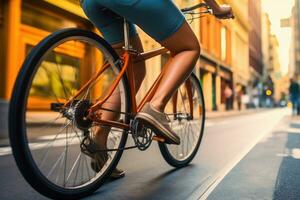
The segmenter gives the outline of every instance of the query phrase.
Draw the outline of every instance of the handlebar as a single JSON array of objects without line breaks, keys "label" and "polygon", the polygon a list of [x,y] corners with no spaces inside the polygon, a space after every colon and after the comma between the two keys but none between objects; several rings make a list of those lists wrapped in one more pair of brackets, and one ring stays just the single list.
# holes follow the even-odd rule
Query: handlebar
[{"label": "handlebar", "polygon": [[[193,20],[201,17],[202,14],[211,14],[216,16],[217,18],[222,19],[229,19],[229,17],[225,15],[224,16],[222,15],[214,14],[213,11],[210,6],[205,3],[200,3],[193,6],[181,9],[181,12],[185,13],[183,14],[188,14],[192,15],[192,18],[189,20],[193,21]],[[193,11],[196,9],[198,9],[199,8],[204,8],[206,9],[198,12]],[[234,19],[234,18],[233,14],[230,18]],[[198,17],[193,16],[195,15],[198,15]],[[200,17],[199,16],[200,14]]]},{"label": "handlebar", "polygon": [[188,12],[194,10],[198,8],[203,8],[210,9],[210,7],[205,3],[199,3],[199,4],[189,7],[181,9],[182,12]]}]

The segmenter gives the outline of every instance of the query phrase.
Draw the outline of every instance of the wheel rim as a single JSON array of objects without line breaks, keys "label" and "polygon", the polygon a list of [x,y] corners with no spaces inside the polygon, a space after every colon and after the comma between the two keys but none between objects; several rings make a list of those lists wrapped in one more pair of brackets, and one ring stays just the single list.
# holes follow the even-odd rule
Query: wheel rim
[{"label": "wheel rim", "polygon": [[[188,160],[196,150],[201,139],[204,126],[204,104],[203,100],[202,95],[196,79],[192,78],[188,80],[191,84],[191,89],[187,89],[186,84],[182,84],[171,100],[168,103],[166,108],[168,115],[170,119],[170,125],[173,130],[179,136],[181,141],[180,145],[166,145],[166,149],[169,155],[175,160],[180,162],[184,162]],[[190,119],[191,117],[190,103],[189,96],[192,97],[193,113],[193,119]],[[177,102],[173,99],[177,94]],[[176,110],[172,107],[176,104]],[[191,91],[189,95],[188,90]]]},{"label": "wheel rim", "polygon": [[[87,37],[78,36],[66,38],[52,45],[44,54],[36,64],[35,71],[28,88],[26,98],[26,109],[24,115],[26,130],[26,138],[28,142],[28,149],[31,157],[34,162],[34,166],[40,173],[45,180],[63,189],[78,189],[94,183],[107,172],[107,170],[112,164],[116,156],[117,152],[108,152],[109,156],[107,161],[98,173],[94,172],[90,166],[91,158],[81,152],[79,145],[84,136],[83,131],[79,129],[74,117],[75,108],[78,103],[86,100],[92,103],[103,96],[114,78],[119,72],[117,66],[114,65],[112,56],[106,51],[104,47],[95,41]],[[53,103],[65,103],[96,71],[104,62],[109,62],[112,68],[106,70],[97,80],[97,82],[90,87],[71,104],[68,115],[52,111],[50,108]],[[114,128],[110,130],[107,143],[107,148],[111,149],[115,149],[119,147],[122,140],[122,130]],[[120,111],[125,112],[126,101],[123,81],[121,81],[117,90],[120,95]],[[88,130],[92,133],[95,131],[97,125],[93,124]],[[125,121],[125,116],[121,115],[119,119]]]}]

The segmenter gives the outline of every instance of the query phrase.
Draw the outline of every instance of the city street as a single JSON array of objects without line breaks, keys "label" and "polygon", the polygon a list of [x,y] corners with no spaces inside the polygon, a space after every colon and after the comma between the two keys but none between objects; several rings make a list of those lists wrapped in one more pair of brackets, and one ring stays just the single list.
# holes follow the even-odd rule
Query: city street
[{"label": "city street", "polygon": [[0,7],[0,64],[0,200],[36,200],[61,197],[59,199],[84,197],[89,200],[253,200],[300,200],[300,17],[300,0],[232,0],[228,1],[206,0],[197,1],[191,0],[153,1],[131,0],[107,1],[61,0],[2,0]]},{"label": "city street", "polygon": [[[211,118],[206,121],[206,128],[200,149],[193,162],[188,167],[176,170],[168,165],[163,159],[155,142],[147,151],[129,150],[124,153],[119,166],[126,171],[126,175],[123,179],[109,182],[102,187],[93,195],[86,199],[194,199],[286,199],[291,195],[291,199],[300,198],[299,190],[297,193],[297,179],[300,175],[296,170],[299,166],[300,130],[300,119],[290,117],[290,109],[273,109],[271,110],[261,110],[257,112],[245,113],[241,115]],[[32,189],[25,181],[17,169],[9,147],[5,146],[0,146],[0,193],[1,199],[46,199]],[[291,182],[291,187],[285,188],[287,182]]]}]

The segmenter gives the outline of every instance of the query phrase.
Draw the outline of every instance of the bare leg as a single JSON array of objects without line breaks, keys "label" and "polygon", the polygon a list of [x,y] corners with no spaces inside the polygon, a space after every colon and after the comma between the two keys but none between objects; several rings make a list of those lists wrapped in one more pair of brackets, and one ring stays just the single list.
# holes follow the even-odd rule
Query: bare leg
[{"label": "bare leg", "polygon": [[160,42],[160,44],[170,50],[172,56],[170,60],[165,67],[165,71],[164,75],[154,96],[151,101],[151,104],[157,109],[162,112],[163,112],[166,105],[168,101],[181,84],[186,80],[192,71],[199,57],[200,53],[200,46],[198,41],[195,35],[190,27],[185,21],[178,31],[168,38]]},{"label": "bare leg", "polygon": [[[135,86],[136,90],[135,92],[137,93],[145,76],[146,71],[145,66],[145,62],[138,62],[140,63],[135,63],[133,67],[135,78]],[[94,137],[94,141],[100,145],[102,147],[106,148],[106,145],[108,134],[111,128],[107,127],[97,127],[93,136]],[[106,101],[110,103],[104,103],[103,106],[104,108],[108,108],[112,110],[120,110],[120,96],[116,90],[112,95],[112,96]],[[134,49],[138,51],[139,52],[143,52],[143,49],[141,41],[138,35],[137,36],[131,39],[131,43]],[[101,118],[107,120],[117,120],[119,117],[119,115],[115,113],[111,112],[104,111],[100,111],[101,113]],[[122,48],[124,45],[124,43],[119,43],[114,45],[113,46],[113,47],[120,56],[123,52]]]}]

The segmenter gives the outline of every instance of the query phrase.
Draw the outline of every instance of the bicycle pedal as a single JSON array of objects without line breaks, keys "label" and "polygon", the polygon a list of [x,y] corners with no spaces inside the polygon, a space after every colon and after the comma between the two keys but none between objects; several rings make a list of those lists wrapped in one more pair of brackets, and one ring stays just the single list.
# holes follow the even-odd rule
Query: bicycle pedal
[{"label": "bicycle pedal", "polygon": [[165,139],[161,137],[155,136],[154,135],[152,139],[155,141],[164,143],[165,141]]}]

